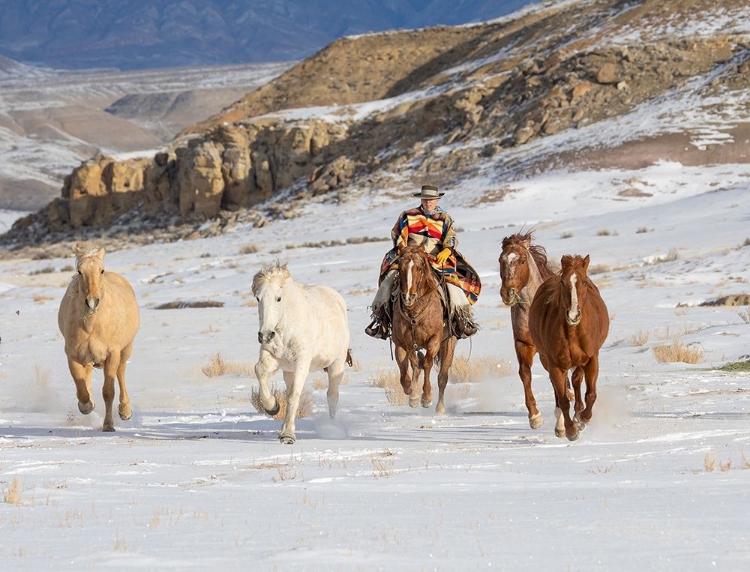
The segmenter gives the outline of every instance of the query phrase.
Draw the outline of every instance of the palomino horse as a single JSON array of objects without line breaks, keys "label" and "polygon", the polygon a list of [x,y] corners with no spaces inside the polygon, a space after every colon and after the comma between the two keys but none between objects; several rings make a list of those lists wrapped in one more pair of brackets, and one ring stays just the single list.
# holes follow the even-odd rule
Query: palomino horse
[{"label": "palomino horse", "polygon": [[[608,312],[596,286],[587,275],[590,257],[564,255],[561,260],[561,273],[548,279],[538,289],[529,311],[529,331],[540,356],[540,360],[548,373],[555,393],[556,405],[555,413],[557,420],[554,433],[559,437],[566,436],[571,441],[578,438],[579,433],[591,419],[593,407],[597,397],[596,386],[599,368],[599,351],[608,334],[609,322]],[[575,423],[570,416],[570,400],[566,391],[567,375],[570,368],[581,368],[583,375],[573,375],[573,385],[576,401]],[[585,410],[581,398],[581,379],[584,375],[586,380]]]},{"label": "palomino horse", "polygon": [[294,282],[286,265],[277,264],[257,272],[253,278],[252,291],[258,302],[260,356],[254,370],[259,382],[262,407],[270,416],[279,412],[279,404],[269,389],[267,381],[269,376],[281,368],[286,387],[287,409],[279,437],[281,443],[292,444],[296,441],[295,420],[303,388],[309,372],[323,370],[328,374],[327,400],[330,418],[335,417],[339,396],[339,388],[346,364],[352,365],[349,347],[350,338],[346,304],[340,293],[326,286],[306,286]]},{"label": "palomino horse", "polygon": [[[444,393],[448,378],[448,372],[452,364],[457,340],[452,334],[449,324],[446,320],[440,286],[422,246],[414,245],[400,249],[398,261],[400,294],[394,305],[392,323],[392,341],[396,347],[395,356],[400,372],[400,381],[405,394],[410,396],[410,406],[417,407],[419,396],[412,396],[412,378],[409,372],[410,364],[414,380],[418,382],[420,370],[424,375],[423,390],[421,401],[423,408],[431,407],[432,401],[430,375],[434,360],[438,359],[440,366],[438,377],[439,397],[435,412],[445,414]],[[419,349],[425,349],[425,355],[418,354]]]},{"label": "palomino horse", "polygon": [[77,274],[73,277],[61,302],[58,314],[58,324],[65,340],[65,350],[70,371],[75,383],[80,413],[88,414],[95,408],[91,391],[91,375],[93,367],[102,367],[104,372],[104,383],[102,392],[106,407],[102,431],[114,431],[112,409],[115,392],[114,382],[116,376],[119,384],[119,417],[124,420],[130,419],[132,412],[125,382],[125,368],[132,351],[132,344],[139,327],[139,309],[133,289],[126,279],[117,273],[105,271],[104,264],[105,249],[89,248],[79,244],[76,249],[76,262]]},{"label": "palomino horse", "polygon": [[511,308],[511,318],[515,349],[519,366],[518,372],[524,388],[525,402],[528,412],[529,424],[534,430],[543,424],[544,418],[537,408],[536,402],[531,385],[532,376],[531,369],[536,348],[529,332],[529,309],[535,293],[543,281],[555,274],[548,261],[545,249],[539,245],[532,245],[533,231],[523,234],[517,233],[504,238],[502,242],[502,249],[499,259],[501,283],[500,293],[503,302]]}]

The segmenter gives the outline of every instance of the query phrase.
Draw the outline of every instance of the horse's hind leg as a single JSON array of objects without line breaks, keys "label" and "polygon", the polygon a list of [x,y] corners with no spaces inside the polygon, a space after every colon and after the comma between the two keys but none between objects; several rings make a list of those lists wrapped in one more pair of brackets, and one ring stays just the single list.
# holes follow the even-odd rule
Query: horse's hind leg
[{"label": "horse's hind leg", "polygon": [[328,374],[328,381],[327,400],[329,412],[329,416],[332,420],[335,417],[337,410],[339,398],[339,387],[343,378],[344,372],[344,361],[337,360],[337,361],[327,368]]},{"label": "horse's hind leg", "polygon": [[127,390],[125,380],[125,373],[127,362],[132,352],[132,343],[122,350],[120,356],[120,362],[117,371],[117,377],[119,388],[119,402],[118,411],[119,415],[122,420],[129,420],[132,415],[132,410],[130,404],[130,399]]},{"label": "horse's hind leg", "polygon": [[102,431],[109,432],[115,431],[112,412],[115,390],[115,378],[118,373],[120,365],[120,354],[116,353],[111,353],[105,361],[103,365],[104,375],[104,382],[102,392],[105,404],[105,413]]},{"label": "horse's hind leg", "polygon": [[95,409],[95,405],[91,398],[92,397],[90,384],[91,374],[93,368],[93,364],[89,364],[85,366],[68,358],[69,369],[76,386],[76,393],[78,401],[78,409],[83,414],[88,414]]}]

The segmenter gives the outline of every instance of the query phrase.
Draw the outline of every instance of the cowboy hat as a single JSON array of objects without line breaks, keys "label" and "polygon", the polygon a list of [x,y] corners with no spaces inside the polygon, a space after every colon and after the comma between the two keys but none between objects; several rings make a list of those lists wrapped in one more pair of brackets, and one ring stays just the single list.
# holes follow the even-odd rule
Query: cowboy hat
[{"label": "cowboy hat", "polygon": [[424,199],[437,199],[444,196],[445,192],[438,192],[438,188],[436,186],[428,185],[423,185],[420,192],[416,193],[412,193],[414,197],[418,197]]}]

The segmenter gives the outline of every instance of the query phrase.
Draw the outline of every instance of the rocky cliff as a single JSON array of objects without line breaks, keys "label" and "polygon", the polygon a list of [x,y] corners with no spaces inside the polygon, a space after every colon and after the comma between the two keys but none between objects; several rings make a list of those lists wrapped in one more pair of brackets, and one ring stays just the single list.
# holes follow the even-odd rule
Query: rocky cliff
[{"label": "rocky cliff", "polygon": [[[529,143],[629,112],[684,87],[707,100],[728,88],[747,91],[750,51],[740,22],[749,2],[684,0],[667,4],[654,0],[626,3],[619,0],[594,0],[547,7],[518,17],[473,26],[396,32],[341,39],[213,117],[192,127],[154,158],[121,161],[99,156],[83,164],[67,177],[61,197],[38,214],[19,221],[3,241],[10,246],[63,240],[87,230],[113,225],[133,235],[137,228],[159,229],[173,237],[194,235],[198,224],[213,218],[217,224],[201,226],[203,234],[217,232],[234,221],[249,217],[259,225],[266,216],[293,216],[297,199],[336,201],[360,191],[416,184],[425,178],[443,186],[457,185],[460,178],[489,160],[501,158],[505,177],[522,176],[526,170],[583,161],[615,166],[619,160],[649,162],[678,153],[682,162],[704,161],[682,145],[664,149],[658,158],[631,149],[629,157],[618,157],[616,150],[549,148],[543,153],[519,153]],[[708,10],[723,11],[723,25],[690,34],[674,34],[675,27],[704,19]],[[717,160],[734,160],[747,154],[746,144],[724,147]]]}]

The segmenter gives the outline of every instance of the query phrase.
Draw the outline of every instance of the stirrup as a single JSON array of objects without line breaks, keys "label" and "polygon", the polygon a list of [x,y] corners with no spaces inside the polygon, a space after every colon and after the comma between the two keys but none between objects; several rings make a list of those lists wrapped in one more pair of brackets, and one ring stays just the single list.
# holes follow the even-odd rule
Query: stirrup
[{"label": "stirrup", "polygon": [[387,327],[384,327],[381,321],[374,319],[370,325],[365,328],[365,333],[370,336],[377,339],[387,339],[388,335]]}]

